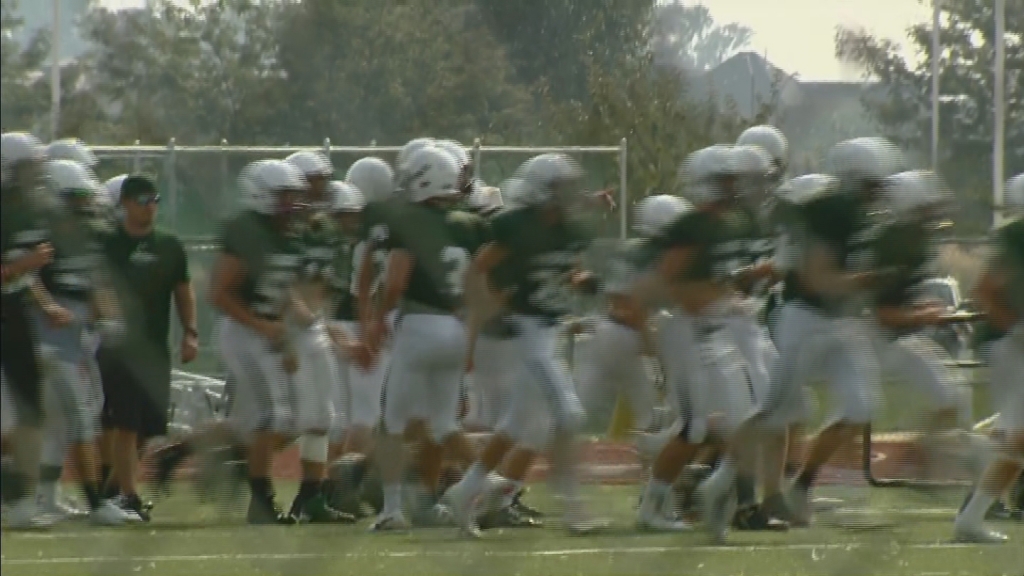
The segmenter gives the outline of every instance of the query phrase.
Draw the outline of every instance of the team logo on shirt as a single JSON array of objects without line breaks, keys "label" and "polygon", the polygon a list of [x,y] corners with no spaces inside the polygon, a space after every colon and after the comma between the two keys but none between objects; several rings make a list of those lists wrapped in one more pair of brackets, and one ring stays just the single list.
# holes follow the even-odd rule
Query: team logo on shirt
[{"label": "team logo on shirt", "polygon": [[158,257],[149,250],[148,243],[143,242],[138,245],[129,256],[129,259],[132,264],[139,265],[147,265],[157,262]]}]

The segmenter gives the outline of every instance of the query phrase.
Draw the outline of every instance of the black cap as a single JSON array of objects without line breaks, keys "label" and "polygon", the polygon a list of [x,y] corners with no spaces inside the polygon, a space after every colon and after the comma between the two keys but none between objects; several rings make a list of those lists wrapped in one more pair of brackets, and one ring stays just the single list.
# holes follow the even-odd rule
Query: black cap
[{"label": "black cap", "polygon": [[121,198],[132,198],[149,194],[153,194],[157,193],[156,183],[149,176],[141,175],[131,175],[124,179],[121,185]]}]

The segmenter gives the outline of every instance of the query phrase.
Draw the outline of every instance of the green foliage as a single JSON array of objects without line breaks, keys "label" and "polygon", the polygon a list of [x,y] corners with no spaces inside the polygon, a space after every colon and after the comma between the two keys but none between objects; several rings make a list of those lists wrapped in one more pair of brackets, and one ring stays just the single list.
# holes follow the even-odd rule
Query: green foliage
[{"label": "green foliage", "polygon": [[18,7],[18,0],[2,0],[0,7],[0,90],[3,96],[0,100],[0,125],[5,130],[39,130],[39,120],[48,110],[48,87],[40,82],[41,68],[47,60],[50,48],[48,35],[44,32],[37,33],[28,40],[24,47],[16,40],[25,22],[15,14]]},{"label": "green foliage", "polygon": [[[994,16],[992,3],[969,0],[943,0],[942,5],[941,44],[939,85],[943,98],[940,109],[941,172],[955,190],[991,190],[991,158],[994,133],[992,107],[994,88]],[[915,63],[899,55],[900,45],[892,41],[876,38],[861,30],[838,29],[836,37],[836,54],[843,60],[862,67],[866,75],[887,88],[881,96],[866,100],[866,106],[888,134],[908,147],[923,151],[930,150],[931,22],[910,28],[906,36],[920,58]],[[1006,93],[1006,175],[1024,172],[1024,0],[1006,0],[1005,75]],[[985,205],[987,193],[973,200]]]},{"label": "green foliage", "polygon": [[726,60],[730,56],[748,45],[753,36],[753,29],[736,23],[721,25],[715,23],[708,8],[701,4],[687,5],[677,0],[660,3],[655,9],[651,39],[651,49],[659,63],[681,68],[690,71],[709,71]]}]

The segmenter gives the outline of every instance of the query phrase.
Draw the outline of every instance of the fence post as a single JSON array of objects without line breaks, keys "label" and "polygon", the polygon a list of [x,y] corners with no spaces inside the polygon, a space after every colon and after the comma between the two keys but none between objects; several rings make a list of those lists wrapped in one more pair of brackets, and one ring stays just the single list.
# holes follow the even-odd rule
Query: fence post
[{"label": "fence post", "polygon": [[141,144],[140,140],[136,139],[133,144],[134,148],[133,154],[132,171],[134,173],[140,172],[141,168],[141,160],[138,149]]},{"label": "fence post", "polygon": [[474,179],[479,180],[482,168],[481,162],[482,150],[480,138],[474,138],[473,149]]},{"label": "fence post", "polygon": [[325,137],[323,141],[323,153],[328,160],[333,167],[333,161],[331,161],[331,151],[332,147],[330,138]]},{"label": "fence post", "polygon": [[172,229],[176,234],[180,234],[178,227],[179,208],[176,171],[176,142],[174,137],[169,139],[167,146],[167,155],[165,161],[165,170],[167,174],[167,188],[168,202],[171,213],[171,225]]},{"label": "fence post", "polygon": [[620,141],[619,152],[620,184],[620,196],[619,200],[620,206],[620,239],[626,239],[628,234],[628,219],[627,215],[628,209],[628,194],[627,187],[628,183],[627,172],[627,165],[628,155],[627,140],[624,136]]},{"label": "fence post", "polygon": [[221,139],[220,148],[220,176],[221,180],[219,210],[220,209],[219,219],[225,217],[229,211],[226,202],[228,191],[228,183],[229,179],[228,175],[227,152],[226,148],[228,144],[227,139]]}]

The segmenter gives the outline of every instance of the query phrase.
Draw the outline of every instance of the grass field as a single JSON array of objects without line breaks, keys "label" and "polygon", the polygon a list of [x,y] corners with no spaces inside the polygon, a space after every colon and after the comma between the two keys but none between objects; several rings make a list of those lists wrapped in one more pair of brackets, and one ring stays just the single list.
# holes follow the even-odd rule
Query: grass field
[{"label": "grass field", "polygon": [[[704,532],[675,535],[639,534],[632,529],[636,487],[590,486],[593,510],[614,520],[611,531],[591,537],[570,537],[555,527],[486,532],[481,542],[457,539],[454,529],[423,529],[411,534],[369,535],[365,523],[351,527],[300,526],[251,528],[242,525],[241,513],[225,513],[197,502],[185,485],[179,485],[175,497],[159,502],[152,524],[118,529],[91,529],[86,525],[68,524],[46,533],[4,533],[2,537],[2,576],[38,575],[42,576],[144,574],[156,576],[355,575],[519,575],[524,576],[686,574],[714,576],[987,576],[1024,574],[1024,523],[995,523],[1014,539],[1003,547],[960,545],[951,542],[951,523],[961,490],[930,496],[894,489],[824,487],[819,494],[843,497],[851,509],[868,506],[891,525],[867,530],[842,525],[869,515],[852,511],[820,512],[813,528],[782,534],[732,534],[729,546],[710,546]],[[540,488],[531,493],[530,502],[548,510],[554,506]],[[281,486],[281,492],[290,494],[291,486]]]}]

